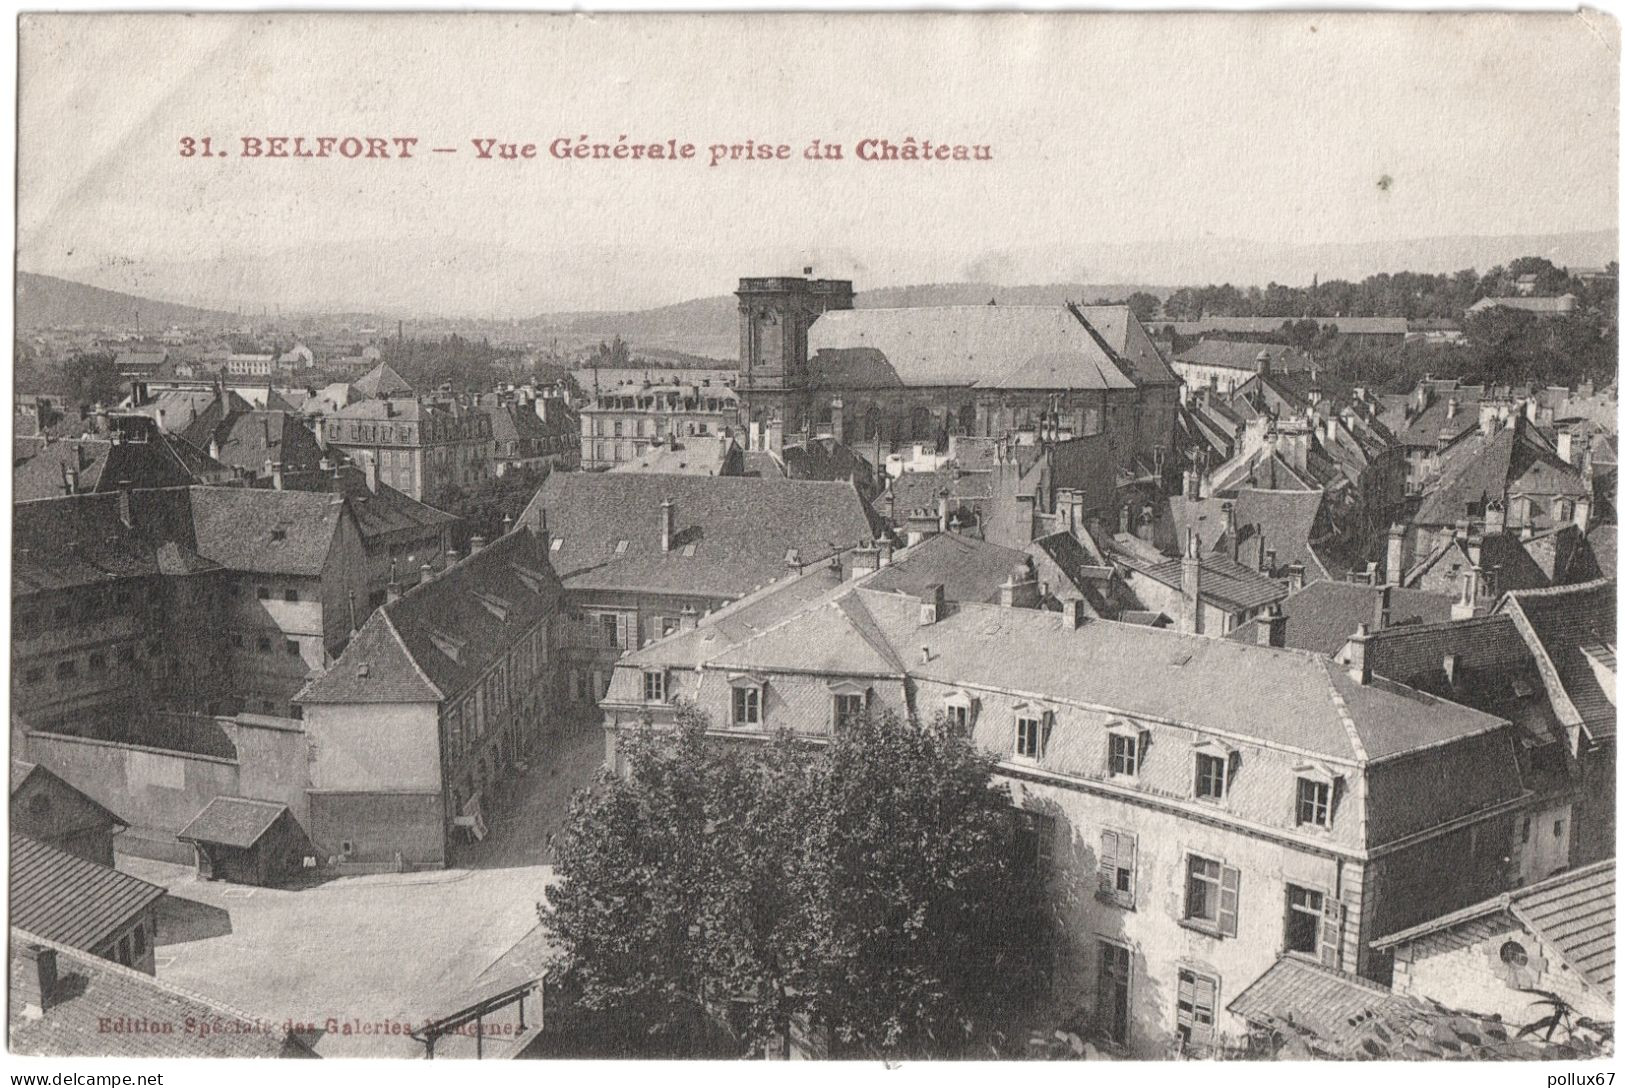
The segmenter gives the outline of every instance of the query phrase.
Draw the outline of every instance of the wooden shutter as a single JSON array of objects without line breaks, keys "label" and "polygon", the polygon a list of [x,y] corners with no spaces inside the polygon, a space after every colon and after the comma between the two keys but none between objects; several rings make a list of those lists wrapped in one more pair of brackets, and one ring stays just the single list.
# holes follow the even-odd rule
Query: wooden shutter
[{"label": "wooden shutter", "polygon": [[1221,873],[1221,882],[1218,919],[1220,933],[1225,936],[1236,936],[1238,927],[1240,871],[1235,867],[1223,866]]},{"label": "wooden shutter", "polygon": [[1128,871],[1130,878],[1128,891],[1119,891],[1114,888],[1114,893],[1118,902],[1125,906],[1133,906],[1135,897],[1136,877],[1136,855],[1137,841],[1135,835],[1121,834],[1118,840],[1118,850],[1117,865],[1119,869]]},{"label": "wooden shutter", "polygon": [[1119,847],[1119,835],[1113,831],[1102,831],[1101,848],[1098,874],[1100,895],[1115,899],[1117,859],[1117,854]]},{"label": "wooden shutter", "polygon": [[624,613],[616,614],[616,620],[618,643],[620,648],[629,650],[638,649],[635,625],[635,618]]},{"label": "wooden shutter", "polygon": [[1038,756],[1042,759],[1047,756],[1054,720],[1053,712],[1045,712],[1040,715],[1040,736]]},{"label": "wooden shutter", "polygon": [[1195,976],[1190,972],[1181,970],[1178,974],[1176,1009],[1176,1022],[1188,1028],[1194,1026]]},{"label": "wooden shutter", "polygon": [[1212,979],[1198,975],[1193,978],[1193,1032],[1212,1032],[1216,1017],[1216,982]]},{"label": "wooden shutter", "polygon": [[1322,917],[1320,939],[1320,957],[1323,965],[1334,969],[1340,967],[1343,935],[1346,913],[1346,904],[1327,898]]}]

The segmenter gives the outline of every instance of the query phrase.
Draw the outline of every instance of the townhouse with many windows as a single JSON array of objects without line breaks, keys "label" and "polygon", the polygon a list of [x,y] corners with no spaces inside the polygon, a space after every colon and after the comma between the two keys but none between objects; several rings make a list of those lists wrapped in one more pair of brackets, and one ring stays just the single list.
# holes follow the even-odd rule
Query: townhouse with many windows
[{"label": "townhouse with many windows", "polygon": [[1258,642],[1245,644],[1090,618],[1072,601],[1059,613],[949,600],[938,587],[916,594],[879,591],[822,568],[776,584],[621,659],[602,706],[609,759],[622,729],[670,721],[685,700],[708,713],[715,737],[747,741],[785,728],[810,737],[833,735],[855,713],[892,712],[921,720],[943,715],[995,756],[1013,800],[1040,828],[1037,861],[1048,869],[1055,919],[1054,1013],[1087,1008],[1100,1041],[1142,1058],[1216,1045],[1248,1030],[1227,1005],[1284,956],[1347,975],[1385,981],[1391,963],[1372,941],[1502,891],[1516,875],[1514,822],[1526,801],[1510,723],[1373,676],[1355,640],[1348,664],[1280,647],[1282,617],[1271,615]]}]

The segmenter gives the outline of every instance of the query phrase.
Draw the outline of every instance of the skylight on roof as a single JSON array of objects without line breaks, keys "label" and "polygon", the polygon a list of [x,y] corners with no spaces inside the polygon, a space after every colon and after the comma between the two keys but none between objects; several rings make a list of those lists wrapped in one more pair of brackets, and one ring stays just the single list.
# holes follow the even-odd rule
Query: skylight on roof
[{"label": "skylight on roof", "polygon": [[552,541],[550,550],[555,552],[559,550],[562,546],[563,541],[561,537],[555,537]]},{"label": "skylight on roof", "polygon": [[691,558],[695,556],[697,548],[697,544],[691,543],[684,546],[682,550],[683,556]]},{"label": "skylight on roof", "polygon": [[616,554],[624,554],[627,550],[629,542],[625,539],[617,541],[614,549]]}]

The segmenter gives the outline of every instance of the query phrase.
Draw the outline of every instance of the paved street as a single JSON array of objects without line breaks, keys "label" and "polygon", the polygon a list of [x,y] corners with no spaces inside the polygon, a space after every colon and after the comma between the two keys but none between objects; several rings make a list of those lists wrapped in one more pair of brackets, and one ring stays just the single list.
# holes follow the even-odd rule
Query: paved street
[{"label": "paved street", "polygon": [[589,782],[603,755],[602,732],[590,726],[565,738],[555,774],[538,766],[511,785],[485,842],[464,851],[455,868],[440,872],[342,877],[302,889],[253,888],[198,880],[190,867],[122,857],[118,867],[171,890],[161,907],[157,955],[158,977],[277,1023],[290,1019],[325,1031],[315,1045],[323,1056],[415,1056],[421,1049],[406,1035],[360,1034],[355,1023],[417,1023],[427,1012],[437,1012],[537,923],[536,907],[552,874],[545,844],[564,816],[570,791]]}]

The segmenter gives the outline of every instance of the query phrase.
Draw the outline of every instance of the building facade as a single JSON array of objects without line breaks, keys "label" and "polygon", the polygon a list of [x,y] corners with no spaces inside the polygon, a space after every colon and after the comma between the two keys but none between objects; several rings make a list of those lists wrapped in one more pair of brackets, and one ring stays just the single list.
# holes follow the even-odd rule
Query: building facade
[{"label": "building facade", "polygon": [[455,493],[470,491],[495,474],[491,417],[454,401],[431,402],[408,398],[362,400],[341,408],[322,422],[319,434],[326,444],[341,450],[359,467],[376,466],[379,481],[431,506],[441,504]]}]

